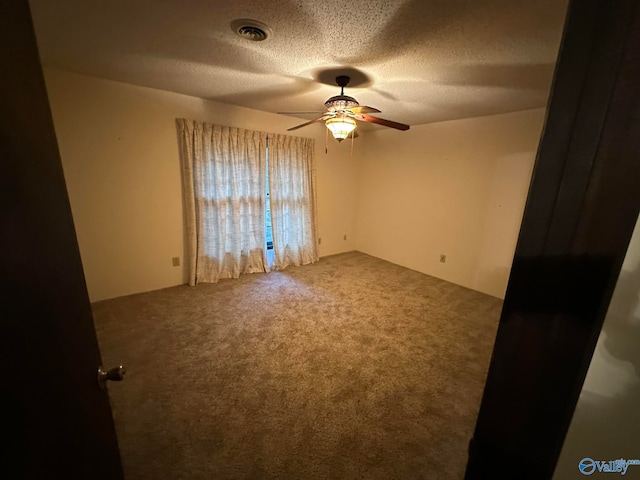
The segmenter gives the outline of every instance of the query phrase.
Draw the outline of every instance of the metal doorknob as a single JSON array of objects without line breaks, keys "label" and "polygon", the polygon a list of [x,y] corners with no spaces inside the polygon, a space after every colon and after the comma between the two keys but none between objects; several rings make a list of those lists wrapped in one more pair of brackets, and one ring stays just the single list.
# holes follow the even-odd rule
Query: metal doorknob
[{"label": "metal doorknob", "polygon": [[104,371],[101,366],[98,369],[97,377],[98,383],[101,388],[105,388],[106,382],[109,381],[122,381],[127,370],[121,365]]}]

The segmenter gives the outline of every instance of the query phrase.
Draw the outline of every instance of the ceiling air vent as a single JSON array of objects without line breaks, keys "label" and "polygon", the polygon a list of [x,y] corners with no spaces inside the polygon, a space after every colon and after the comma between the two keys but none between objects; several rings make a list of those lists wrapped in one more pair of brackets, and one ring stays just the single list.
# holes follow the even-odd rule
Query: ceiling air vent
[{"label": "ceiling air vent", "polygon": [[263,23],[255,20],[247,19],[238,19],[231,22],[231,29],[238,35],[246,40],[255,41],[262,41],[271,36],[271,31],[270,27]]}]

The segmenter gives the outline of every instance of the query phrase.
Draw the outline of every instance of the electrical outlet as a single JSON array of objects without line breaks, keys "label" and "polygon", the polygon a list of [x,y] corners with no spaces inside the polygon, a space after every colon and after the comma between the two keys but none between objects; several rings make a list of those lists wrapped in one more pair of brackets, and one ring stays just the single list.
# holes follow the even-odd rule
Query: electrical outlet
[{"label": "electrical outlet", "polygon": [[440,256],[440,261],[441,263],[445,263],[446,261],[446,255],[442,254]]},{"label": "electrical outlet", "polygon": [[319,237],[318,240],[318,245],[322,244],[321,243],[321,237]]},{"label": "electrical outlet", "polygon": [[343,239],[343,240],[347,240],[347,234],[344,234]]},{"label": "electrical outlet", "polygon": [[180,258],[178,257],[172,257],[172,264],[175,268],[176,267],[180,265]]}]

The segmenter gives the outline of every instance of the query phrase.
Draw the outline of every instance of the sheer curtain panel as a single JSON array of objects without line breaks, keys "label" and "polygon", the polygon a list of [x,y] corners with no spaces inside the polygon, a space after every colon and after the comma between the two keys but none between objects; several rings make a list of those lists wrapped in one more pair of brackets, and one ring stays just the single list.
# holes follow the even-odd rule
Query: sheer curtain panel
[{"label": "sheer curtain panel", "polygon": [[189,276],[189,284],[194,285],[200,282],[216,282],[221,278],[237,278],[240,274],[268,271],[265,255],[265,245],[266,133],[215,125],[182,119],[176,119],[177,126],[185,206]]},{"label": "sheer curtain panel", "polygon": [[315,144],[312,139],[276,134],[269,136],[269,155],[268,159],[271,215],[275,261],[273,267],[277,269],[282,269],[290,265],[298,266],[315,262],[319,259],[317,245],[315,169],[313,154]]}]

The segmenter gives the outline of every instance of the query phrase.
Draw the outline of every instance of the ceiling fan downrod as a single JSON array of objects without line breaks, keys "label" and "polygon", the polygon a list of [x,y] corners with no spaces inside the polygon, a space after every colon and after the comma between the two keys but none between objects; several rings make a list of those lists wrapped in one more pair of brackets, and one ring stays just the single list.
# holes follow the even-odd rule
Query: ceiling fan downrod
[{"label": "ceiling fan downrod", "polygon": [[344,95],[344,89],[348,84],[350,80],[350,78],[351,77],[342,75],[343,76],[337,76],[336,78],[336,82],[339,87],[341,87],[341,95]]}]

